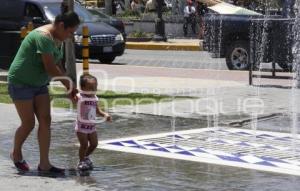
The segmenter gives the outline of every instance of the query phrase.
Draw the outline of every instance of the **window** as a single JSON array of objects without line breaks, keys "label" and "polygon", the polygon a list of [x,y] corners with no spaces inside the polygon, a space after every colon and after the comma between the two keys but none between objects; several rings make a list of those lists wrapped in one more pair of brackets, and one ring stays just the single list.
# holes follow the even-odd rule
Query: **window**
[{"label": "window", "polygon": [[25,12],[24,14],[25,18],[31,18],[31,19],[35,17],[38,17],[43,18],[43,15],[39,9],[36,5],[30,3],[26,3],[25,8]]}]

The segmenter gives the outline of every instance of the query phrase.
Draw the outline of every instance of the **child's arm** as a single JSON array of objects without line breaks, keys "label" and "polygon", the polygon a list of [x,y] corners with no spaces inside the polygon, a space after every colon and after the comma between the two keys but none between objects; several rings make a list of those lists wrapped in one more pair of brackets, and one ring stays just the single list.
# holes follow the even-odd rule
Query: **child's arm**
[{"label": "child's arm", "polygon": [[111,122],[112,121],[112,117],[107,113],[103,111],[98,107],[96,109],[97,116],[98,115],[107,119],[105,120]]}]

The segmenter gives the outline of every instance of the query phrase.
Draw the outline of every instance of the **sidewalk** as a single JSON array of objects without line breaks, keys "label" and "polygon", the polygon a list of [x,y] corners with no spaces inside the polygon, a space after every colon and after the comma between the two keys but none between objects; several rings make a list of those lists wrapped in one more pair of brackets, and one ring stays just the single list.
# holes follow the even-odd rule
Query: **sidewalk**
[{"label": "sidewalk", "polygon": [[168,41],[166,42],[157,42],[153,41],[147,42],[126,42],[126,48],[129,49],[149,50],[168,50],[187,51],[203,51],[202,42],[202,40],[196,39],[168,39]]},{"label": "sidewalk", "polygon": [[[262,115],[271,115],[275,113],[285,115],[290,114],[293,106],[296,106],[296,113],[300,113],[300,102],[295,99],[300,96],[300,90],[273,88],[270,86],[260,88],[248,85],[248,71],[230,71],[222,70],[192,69],[151,67],[120,65],[98,65],[94,64],[90,66],[90,73],[99,79],[99,88],[102,90],[109,90],[126,93],[130,92],[141,93],[161,94],[173,96],[190,96],[194,99],[177,100],[175,104],[177,111],[181,117],[194,118],[199,118],[203,117],[205,113],[209,113],[211,108],[215,103],[219,104],[217,109],[220,116],[234,116],[233,119],[247,119],[251,118],[248,112],[244,112],[244,105],[250,102],[252,98],[262,100],[264,110]],[[173,115],[172,111],[173,103],[160,103],[151,105],[128,106],[115,108],[115,112],[138,113],[169,116]],[[256,79],[254,84],[277,85],[283,86],[291,84],[291,81],[287,80]],[[82,63],[77,63],[78,76],[82,73]],[[159,107],[159,110],[154,109]]]},{"label": "sidewalk", "polygon": [[[300,103],[296,98],[300,96],[300,90],[295,90],[279,88],[274,88],[275,85],[288,86],[292,82],[288,80],[256,79],[255,84],[265,85],[265,87],[248,86],[248,71],[235,71],[217,70],[168,68],[119,65],[100,65],[102,66],[92,65],[90,69],[92,74],[98,76],[102,75],[102,78],[99,83],[102,90],[111,90],[121,92],[130,92],[147,93],[166,94],[172,96],[191,96],[193,99],[176,100],[175,103],[165,102],[148,105],[128,106],[113,108],[114,112],[129,113],[137,113],[166,116],[173,116],[175,107],[175,115],[179,117],[194,118],[199,119],[206,118],[208,115],[212,117],[212,110],[217,109],[216,113],[218,120],[224,124],[228,124],[235,121],[242,121],[251,119],[252,106],[262,108],[262,112],[257,115],[262,116],[280,115],[285,116],[290,115],[294,107],[296,113],[299,113]],[[80,71],[81,64],[78,64],[78,71]],[[287,129],[291,126],[288,123]],[[106,75],[104,79],[102,74]],[[98,72],[97,69],[102,68]]]},{"label": "sidewalk", "polygon": [[[46,190],[49,191],[68,190],[77,191],[88,190],[89,188],[88,186],[82,185],[75,180],[70,178],[50,178],[46,176],[38,176],[35,170],[37,164],[32,164],[31,162],[33,173],[26,175],[21,175],[17,174],[15,168],[13,168],[13,165],[8,156],[7,147],[11,147],[13,140],[13,135],[20,122],[13,104],[0,104],[0,110],[1,114],[0,121],[1,119],[0,130],[0,144],[1,142],[0,155],[1,166],[0,177],[0,186],[1,190],[10,191],[22,190],[23,191],[42,191]],[[24,155],[28,158],[28,155],[33,155],[37,153],[32,151]],[[56,122],[62,119],[56,117],[55,119]],[[28,146],[24,148],[28,149]],[[33,135],[28,138],[30,139]],[[27,145],[28,141],[27,139]]]},{"label": "sidewalk", "polygon": [[[108,81],[100,80],[100,88],[103,88],[106,82],[112,88],[120,90],[130,90],[130,84],[126,83],[125,78],[132,80],[137,88],[147,88],[151,91],[161,87],[161,90],[170,88],[172,91],[184,88],[192,90],[200,90],[186,95],[196,96],[194,99],[183,99],[173,102],[163,102],[155,104],[132,106],[122,106],[111,109],[112,115],[127,114],[133,116],[136,114],[144,114],[166,116],[173,116],[181,118],[196,119],[195,124],[198,128],[204,127],[206,119],[210,126],[217,125],[220,127],[234,123],[240,124],[252,118],[251,113],[244,110],[251,111],[251,108],[244,108],[243,103],[250,98],[256,98],[257,93],[263,102],[263,112],[260,116],[285,116],[289,119],[293,106],[296,108],[295,112],[299,114],[300,102],[296,98],[300,96],[299,90],[282,89],[272,88],[260,88],[252,87],[247,85],[247,72],[233,71],[191,70],[160,68],[142,67],[101,65],[101,69],[107,73]],[[35,174],[26,176],[17,175],[8,156],[8,149],[12,144],[12,140],[6,137],[13,137],[14,131],[19,124],[16,112],[12,104],[0,104],[1,120],[0,131],[0,141],[2,146],[0,149],[0,159],[2,167],[0,174],[0,187],[4,190],[31,190],[35,191],[44,190],[97,190],[89,184],[98,184],[106,186],[108,181],[103,180],[99,174],[106,174],[110,182],[112,175],[122,178],[128,176],[123,169],[113,168],[109,171],[103,170],[89,177],[80,177],[77,175],[69,175],[65,178],[52,178],[42,177]],[[70,136],[64,136],[68,133],[67,129],[71,127],[76,116],[75,114],[66,118],[57,115],[53,119],[53,135],[52,149],[59,144],[66,146],[57,148],[64,149],[58,151],[62,153],[60,156],[72,156],[73,152],[69,153],[65,153],[67,149],[72,150],[68,144],[74,144],[69,139]],[[258,124],[257,129],[262,130],[272,129],[281,132],[291,132],[292,128],[291,122],[277,118],[271,122]],[[27,157],[33,167],[37,166],[37,157],[28,157],[28,154],[35,156],[39,152],[35,145],[37,143],[29,140],[30,145],[27,144]],[[188,121],[180,124],[178,119],[174,118],[174,129],[171,129],[171,120],[169,126],[164,126],[164,130],[177,130],[186,125]],[[54,163],[68,167],[77,165],[59,158],[54,158]],[[115,158],[106,158],[100,163],[101,167],[112,165]],[[108,129],[102,129],[103,134],[108,134],[116,127]],[[159,123],[154,122],[149,125],[148,129],[154,129]],[[215,105],[218,111],[215,116],[209,113],[213,112]],[[129,129],[119,128],[121,137],[125,137],[122,131]],[[149,131],[142,129],[140,131],[144,134],[149,134]],[[95,72],[96,66],[91,65],[91,72]],[[136,165],[144,170],[143,163]],[[119,158],[125,155],[116,155],[115,157]],[[121,77],[118,81],[114,81],[117,77]],[[132,170],[135,166],[129,169],[131,174]],[[80,63],[77,67],[81,67]],[[139,130],[134,130],[135,133]]]}]

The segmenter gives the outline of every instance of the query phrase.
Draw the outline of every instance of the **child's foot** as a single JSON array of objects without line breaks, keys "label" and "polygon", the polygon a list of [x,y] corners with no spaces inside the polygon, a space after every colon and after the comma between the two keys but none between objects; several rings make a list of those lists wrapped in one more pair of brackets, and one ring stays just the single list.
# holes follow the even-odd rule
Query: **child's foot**
[{"label": "child's foot", "polygon": [[80,161],[77,166],[78,170],[83,171],[89,170],[89,166],[87,165],[85,161]]},{"label": "child's foot", "polygon": [[26,161],[22,159],[23,160],[17,161],[15,161],[13,157],[13,155],[14,154],[10,153],[10,157],[14,164],[17,169],[17,170],[21,171],[26,172],[30,170],[29,166]]},{"label": "child's foot", "polygon": [[89,169],[89,170],[93,170],[93,166],[94,168],[93,163],[92,161],[91,161],[89,157],[85,157],[84,162],[88,165]]}]

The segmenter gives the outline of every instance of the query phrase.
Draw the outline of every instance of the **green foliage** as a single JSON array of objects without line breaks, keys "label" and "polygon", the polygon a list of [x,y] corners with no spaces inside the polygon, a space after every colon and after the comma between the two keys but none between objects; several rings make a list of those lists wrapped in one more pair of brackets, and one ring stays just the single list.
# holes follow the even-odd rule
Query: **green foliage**
[{"label": "green foliage", "polygon": [[136,11],[128,10],[126,10],[120,14],[116,15],[119,17],[124,17],[135,18],[139,18],[140,17],[140,13]]},{"label": "green foliage", "polygon": [[[129,105],[152,104],[160,102],[165,102],[172,101],[173,98],[165,95],[150,94],[132,93],[119,93],[111,91],[97,91],[97,96],[101,98],[99,103],[102,108],[106,109],[120,105]],[[52,106],[56,107],[65,108],[70,108],[71,105],[75,109],[77,105],[73,105],[67,97],[66,93],[65,88],[61,87],[50,87],[49,91],[52,103]],[[13,103],[8,93],[8,89],[7,84],[0,84],[0,103]],[[175,99],[186,99],[191,97],[175,97]]]},{"label": "green foliage", "polygon": [[148,33],[140,31],[136,31],[131,33],[127,36],[133,38],[148,38],[146,37],[152,38],[154,34],[152,33]]}]

